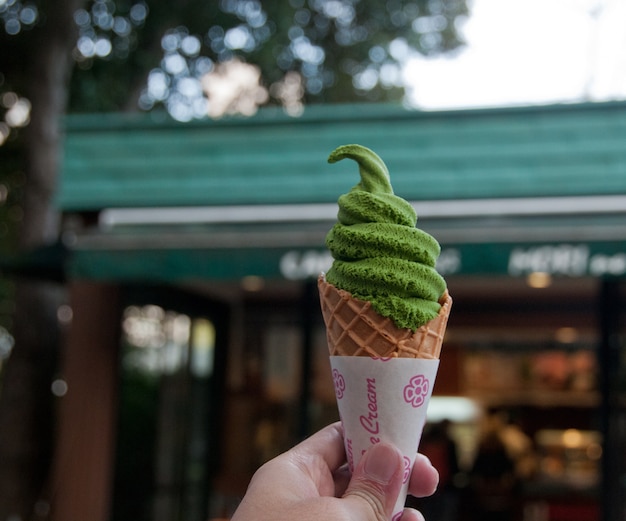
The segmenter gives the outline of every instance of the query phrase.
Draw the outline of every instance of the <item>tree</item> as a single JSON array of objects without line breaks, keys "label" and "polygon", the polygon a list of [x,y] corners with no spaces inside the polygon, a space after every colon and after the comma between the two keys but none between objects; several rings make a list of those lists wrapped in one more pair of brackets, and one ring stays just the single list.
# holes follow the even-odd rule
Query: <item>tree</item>
[{"label": "tree", "polygon": [[217,65],[236,60],[257,65],[264,86],[268,89],[268,102],[281,103],[281,90],[286,78],[298,79],[301,86],[300,98],[303,103],[400,100],[404,93],[401,66],[411,53],[436,54],[454,50],[462,43],[458,29],[460,20],[468,14],[465,2],[458,0],[308,0],[292,0],[288,2],[262,2],[258,0],[223,0],[219,2],[188,0],[177,3],[176,10],[160,0],[127,4],[125,8],[106,0],[97,0],[78,17],[81,34],[77,50],[78,66],[72,86],[70,111],[118,110],[140,107],[147,110],[164,105],[175,118],[184,120],[206,116],[208,104],[201,85],[203,77],[215,71]]},{"label": "tree", "polygon": [[[0,48],[0,102],[5,114],[0,126],[0,254],[24,252],[58,241],[59,219],[52,202],[58,172],[61,117],[67,111],[153,110],[163,107],[174,117],[182,121],[204,116],[218,104],[213,86],[241,64],[254,65],[258,103],[279,103],[296,116],[304,103],[395,100],[402,99],[401,63],[412,52],[431,54],[453,50],[461,44],[456,23],[468,13],[463,0],[291,0],[287,2],[263,2],[259,0],[179,0],[0,0]],[[37,501],[46,480],[53,436],[53,397],[49,389],[57,369],[58,349],[57,309],[64,296],[60,285],[34,280],[17,279],[0,286],[0,292],[10,293],[13,286],[15,311],[11,323],[0,307],[0,344],[6,345],[9,329],[16,343],[2,369],[0,401],[0,519],[31,519],[39,507]],[[221,113],[233,108],[227,103]]]}]

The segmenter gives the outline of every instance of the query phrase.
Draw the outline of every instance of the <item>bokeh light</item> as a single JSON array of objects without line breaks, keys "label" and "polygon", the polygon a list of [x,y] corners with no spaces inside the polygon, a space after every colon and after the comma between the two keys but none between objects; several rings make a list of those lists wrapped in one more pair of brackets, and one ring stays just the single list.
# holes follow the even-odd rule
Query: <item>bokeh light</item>
[{"label": "bokeh light", "polygon": [[94,58],[119,59],[126,58],[131,48],[131,39],[133,35],[133,28],[142,26],[148,15],[148,7],[142,0],[130,6],[128,12],[117,13],[115,3],[105,0],[95,0],[91,6],[91,10],[79,9],[74,13],[74,21],[79,29],[79,37],[77,41],[75,57],[83,68],[88,67]]},{"label": "bokeh light", "polygon": [[19,0],[0,0],[0,19],[4,25],[4,29],[8,35],[13,36],[19,34],[22,30],[30,28],[37,22],[39,15],[37,8],[31,4],[25,4]]}]

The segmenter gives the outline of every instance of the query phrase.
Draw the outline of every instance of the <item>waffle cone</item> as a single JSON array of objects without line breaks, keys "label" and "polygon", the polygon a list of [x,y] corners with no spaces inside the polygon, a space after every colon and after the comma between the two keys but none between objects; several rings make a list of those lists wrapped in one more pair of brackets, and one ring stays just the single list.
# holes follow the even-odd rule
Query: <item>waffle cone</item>
[{"label": "waffle cone", "polygon": [[323,274],[318,279],[321,308],[326,328],[329,351],[331,356],[359,356],[439,359],[443,340],[452,303],[452,299],[446,291],[440,300],[441,307],[439,315],[416,330],[398,328],[390,318],[382,316],[372,308],[371,303],[354,298],[349,292],[339,289],[327,282]]}]

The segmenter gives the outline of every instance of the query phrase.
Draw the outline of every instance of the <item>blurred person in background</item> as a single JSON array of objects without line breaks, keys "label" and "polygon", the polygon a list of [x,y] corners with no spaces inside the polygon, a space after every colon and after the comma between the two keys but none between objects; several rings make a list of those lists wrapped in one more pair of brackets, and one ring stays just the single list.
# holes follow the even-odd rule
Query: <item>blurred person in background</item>
[{"label": "blurred person in background", "polygon": [[504,440],[505,426],[501,412],[491,411],[484,420],[475,459],[469,474],[469,507],[475,518],[484,521],[516,521],[516,504],[515,499],[518,482],[516,471],[515,461],[510,455]]}]

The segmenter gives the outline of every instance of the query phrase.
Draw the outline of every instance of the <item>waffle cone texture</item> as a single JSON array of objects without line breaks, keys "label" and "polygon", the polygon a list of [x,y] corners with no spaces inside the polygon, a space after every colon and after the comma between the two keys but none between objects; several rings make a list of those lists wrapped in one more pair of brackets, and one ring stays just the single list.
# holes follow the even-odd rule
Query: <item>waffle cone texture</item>
[{"label": "waffle cone texture", "polygon": [[329,352],[331,356],[367,356],[375,358],[410,358],[439,359],[444,336],[452,303],[452,299],[446,290],[440,301],[441,307],[439,315],[416,330],[398,328],[390,318],[382,316],[372,308],[371,303],[354,298],[349,292],[339,289],[327,282],[323,274],[318,278],[318,285],[321,307],[326,329]]}]

